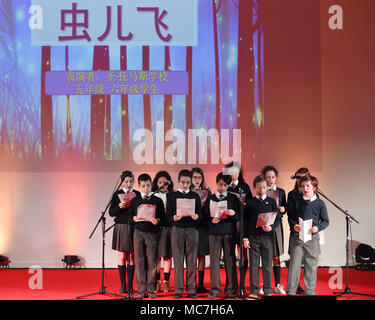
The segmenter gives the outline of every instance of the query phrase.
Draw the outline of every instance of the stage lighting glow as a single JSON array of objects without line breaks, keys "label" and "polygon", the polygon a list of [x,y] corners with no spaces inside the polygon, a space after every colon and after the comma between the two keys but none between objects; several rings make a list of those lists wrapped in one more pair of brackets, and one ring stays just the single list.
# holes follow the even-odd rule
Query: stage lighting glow
[{"label": "stage lighting glow", "polygon": [[89,203],[93,201],[92,191],[89,191],[90,183],[89,175],[81,173],[68,173],[61,175],[59,173],[58,178],[55,178],[55,185],[52,191],[51,198],[53,203],[55,224],[56,229],[61,251],[66,252],[79,253],[84,246],[88,238],[88,221]]},{"label": "stage lighting glow", "polygon": [[10,238],[11,237],[12,223],[13,206],[12,205],[12,188],[10,183],[11,179],[10,180],[9,174],[2,174],[1,177],[2,184],[0,186],[0,252],[7,252]]}]

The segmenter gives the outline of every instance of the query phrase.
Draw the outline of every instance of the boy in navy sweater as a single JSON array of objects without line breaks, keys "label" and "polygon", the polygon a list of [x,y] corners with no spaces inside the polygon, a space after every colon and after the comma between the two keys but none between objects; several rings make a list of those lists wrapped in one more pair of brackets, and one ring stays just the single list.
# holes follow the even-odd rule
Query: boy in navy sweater
[{"label": "boy in navy sweater", "polygon": [[[299,281],[302,259],[304,263],[304,279],[306,294],[311,295],[315,295],[316,281],[318,258],[320,251],[319,236],[318,232],[326,228],[329,224],[328,214],[325,204],[321,199],[317,197],[316,193],[318,189],[318,181],[314,176],[307,175],[302,177],[300,183],[303,196],[302,198],[297,199],[295,207],[296,212],[290,212],[289,222],[291,230],[290,241],[290,258],[288,274],[287,289],[287,293],[291,295],[296,294],[297,288]],[[299,233],[301,229],[299,222],[300,218],[304,221],[312,219],[312,228],[307,232],[311,235],[311,239],[305,242],[300,238]]]},{"label": "boy in navy sweater", "polygon": [[[226,290],[226,298],[235,298],[238,288],[238,282],[236,268],[235,245],[235,240],[236,222],[239,221],[239,213],[241,204],[236,195],[226,192],[231,182],[231,176],[220,173],[216,176],[217,190],[206,202],[204,210],[205,212],[205,217],[209,222],[209,241],[210,253],[211,275],[211,289],[208,298],[213,299],[218,298],[221,292],[220,275],[220,259],[221,251],[224,250],[224,257],[227,280]],[[217,210],[220,204],[222,212]]]},{"label": "boy in navy sweater", "polygon": [[[164,205],[161,199],[155,196],[151,192],[151,177],[147,174],[141,174],[138,178],[138,182],[141,193],[136,196],[131,202],[130,207],[130,212],[133,218],[134,228],[134,250],[136,270],[136,279],[138,290],[136,297],[138,299],[144,298],[147,290],[148,298],[155,298],[157,261],[157,238],[159,230],[159,225],[163,223],[164,215]],[[148,267],[146,271],[146,260]],[[145,216],[145,211],[148,214]]]},{"label": "boy in navy sweater", "polygon": [[272,295],[273,290],[271,285],[272,277],[273,240],[273,233],[281,219],[276,218],[273,224],[257,227],[257,223],[259,214],[278,212],[277,204],[275,200],[267,196],[267,179],[262,175],[255,177],[253,184],[256,192],[255,197],[247,201],[244,228],[244,248],[250,248],[250,294],[246,299],[257,299],[259,295],[259,277],[260,257],[262,260],[262,266],[263,280],[264,284],[263,289],[265,295]]},{"label": "boy in navy sweater", "polygon": [[174,276],[175,288],[174,299],[181,299],[184,289],[184,258],[186,254],[187,270],[187,289],[188,297],[193,299],[197,298],[196,293],[196,264],[198,253],[198,245],[199,241],[198,230],[198,223],[202,218],[201,201],[198,194],[190,190],[192,175],[189,170],[180,170],[178,177],[178,182],[179,188],[177,192],[171,193],[167,199],[167,206],[166,217],[168,221],[172,226],[171,234],[172,248],[172,255],[174,260],[175,278]]}]

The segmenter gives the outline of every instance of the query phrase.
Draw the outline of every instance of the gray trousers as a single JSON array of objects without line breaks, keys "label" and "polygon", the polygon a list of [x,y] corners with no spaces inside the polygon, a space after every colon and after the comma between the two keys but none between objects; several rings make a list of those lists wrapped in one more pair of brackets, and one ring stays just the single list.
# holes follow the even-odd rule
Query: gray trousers
[{"label": "gray trousers", "polygon": [[181,228],[173,226],[171,231],[172,253],[174,264],[174,268],[175,272],[174,276],[175,294],[182,294],[184,290],[184,258],[186,254],[187,274],[186,273],[187,280],[187,294],[196,294],[196,272],[198,251],[199,237],[198,230],[195,228]]},{"label": "gray trousers", "polygon": [[233,295],[237,293],[238,287],[238,283],[236,267],[235,244],[235,234],[227,234],[225,235],[209,235],[210,261],[211,269],[211,273],[210,277],[211,281],[211,286],[210,293],[214,295],[220,294],[221,290],[220,273],[220,265],[221,251],[223,248],[225,265],[226,277],[226,285],[225,292],[229,295]]},{"label": "gray trousers", "polygon": [[257,295],[259,294],[259,276],[260,258],[262,259],[262,263],[263,285],[264,294],[272,294],[273,290],[271,285],[272,277],[272,273],[273,241],[273,237],[270,235],[263,235],[259,236],[250,236],[250,248],[249,252],[250,258],[250,293]]},{"label": "gray trousers", "polygon": [[[140,231],[135,228],[134,235],[134,251],[136,271],[136,281],[139,294],[140,293],[150,292],[154,292],[156,288],[156,281],[157,259],[157,233]],[[146,271],[146,261],[148,266]]]},{"label": "gray trousers", "polygon": [[320,252],[319,235],[318,233],[312,235],[312,240],[303,243],[303,241],[299,239],[298,233],[292,233],[290,236],[290,259],[288,273],[287,288],[287,293],[291,295],[295,295],[299,283],[302,260],[304,264],[304,278],[305,290],[307,295],[315,295],[317,273],[318,257]]}]

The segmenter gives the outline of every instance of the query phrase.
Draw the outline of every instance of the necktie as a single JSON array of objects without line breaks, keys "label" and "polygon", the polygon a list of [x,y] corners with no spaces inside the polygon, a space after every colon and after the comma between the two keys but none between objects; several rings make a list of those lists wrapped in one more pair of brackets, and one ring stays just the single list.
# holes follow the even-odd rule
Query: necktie
[{"label": "necktie", "polygon": [[224,195],[222,194],[220,194],[219,197],[220,200],[223,200],[224,199]]},{"label": "necktie", "polygon": [[236,185],[233,183],[229,186],[233,189],[235,189]]}]

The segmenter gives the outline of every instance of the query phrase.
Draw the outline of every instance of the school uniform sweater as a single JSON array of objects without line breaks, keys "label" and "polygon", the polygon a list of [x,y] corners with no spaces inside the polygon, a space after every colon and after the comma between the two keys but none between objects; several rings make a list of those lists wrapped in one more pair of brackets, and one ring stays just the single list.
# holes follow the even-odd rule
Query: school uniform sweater
[{"label": "school uniform sweater", "polygon": [[244,238],[249,238],[250,235],[257,235],[255,236],[267,235],[272,236],[274,229],[280,224],[280,220],[277,216],[273,225],[271,225],[272,229],[270,232],[265,232],[262,227],[255,227],[258,219],[258,215],[262,213],[277,212],[278,210],[277,205],[275,200],[267,196],[263,201],[255,197],[251,199],[246,203],[245,217],[244,220]]},{"label": "school uniform sweater", "polygon": [[294,230],[294,225],[299,224],[299,218],[306,220],[312,219],[312,226],[318,226],[318,233],[328,227],[329,223],[328,213],[325,204],[320,198],[316,197],[314,201],[306,200],[302,197],[296,200],[296,213],[289,219],[290,226],[293,231],[291,232],[297,233]]},{"label": "school uniform sweater", "polygon": [[[111,217],[115,217],[114,222],[118,224],[129,224],[129,218],[130,220],[129,214],[130,206],[123,209],[119,208],[120,200],[117,194],[124,194],[125,192],[121,189],[117,191],[116,191],[113,196],[111,202],[109,210],[109,214]],[[136,195],[140,195],[140,191],[133,190],[133,191]]]},{"label": "school uniform sweater", "polygon": [[[153,195],[152,195],[147,199],[143,199],[141,194],[138,195],[131,201],[129,214],[131,215],[131,221],[134,228],[140,231],[149,232],[158,232],[160,228],[164,221],[164,208],[163,201],[159,198]],[[159,224],[155,225],[148,221],[144,221],[136,222],[134,221],[133,217],[137,215],[137,211],[138,207],[143,204],[156,205],[155,218],[159,219]]]},{"label": "school uniform sweater", "polygon": [[[241,204],[239,200],[236,196],[232,194],[227,192],[226,198],[219,199],[216,194],[210,195],[207,200],[204,209],[205,220],[208,221],[209,229],[209,235],[216,235],[233,234],[236,230],[236,222],[240,220],[239,213]],[[213,219],[210,215],[210,204],[212,201],[216,202],[223,201],[227,201],[227,206],[228,210],[231,209],[235,211],[235,216],[227,216],[227,218],[221,220],[216,224],[212,223],[212,219]]]},{"label": "school uniform sweater", "polygon": [[[183,193],[179,191],[175,191],[177,192],[170,193],[167,199],[167,203],[166,218],[168,222],[173,226],[181,228],[192,228],[190,227],[198,228],[199,224],[203,217],[200,198],[198,194],[194,192],[190,191],[187,193]],[[178,221],[174,221],[173,217],[176,215],[177,207],[177,199],[195,199],[195,212],[198,216],[198,220],[194,220],[190,217],[183,217]]]}]

